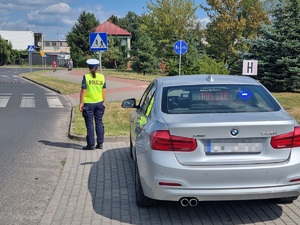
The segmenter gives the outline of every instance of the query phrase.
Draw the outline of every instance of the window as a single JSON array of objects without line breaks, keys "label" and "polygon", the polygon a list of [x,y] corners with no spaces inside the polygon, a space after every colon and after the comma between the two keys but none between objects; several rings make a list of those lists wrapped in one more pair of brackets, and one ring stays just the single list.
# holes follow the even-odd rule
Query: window
[{"label": "window", "polygon": [[45,42],[45,46],[48,47],[50,47],[50,42]]},{"label": "window", "polygon": [[126,38],[122,38],[121,41],[121,46],[127,46],[127,39]]},{"label": "window", "polygon": [[163,112],[173,114],[203,113],[231,113],[254,112],[263,112],[276,111],[280,110],[280,107],[270,94],[262,87],[257,85],[193,85],[189,86],[167,87],[163,89],[163,95],[162,108]]},{"label": "window", "polygon": [[156,88],[153,82],[152,84],[150,84],[144,93],[139,104],[141,113],[145,114],[143,115],[148,115],[151,109],[149,109],[148,110],[149,104],[151,108],[153,104],[153,100]]},{"label": "window", "polygon": [[52,46],[57,46],[57,43],[56,42],[52,42]]}]

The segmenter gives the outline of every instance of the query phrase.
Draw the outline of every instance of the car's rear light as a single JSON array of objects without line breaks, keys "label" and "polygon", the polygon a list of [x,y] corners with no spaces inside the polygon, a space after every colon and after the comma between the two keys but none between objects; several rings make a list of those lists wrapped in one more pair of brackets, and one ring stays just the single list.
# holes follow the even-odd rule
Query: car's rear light
[{"label": "car's rear light", "polygon": [[197,148],[197,143],[195,139],[191,138],[183,137],[172,135],[169,134],[171,133],[167,130],[159,130],[152,133],[151,132],[150,141],[151,148],[154,150],[167,151],[179,151],[188,152],[193,151]]},{"label": "car's rear light", "polygon": [[288,181],[291,182],[300,182],[300,178],[296,179],[295,179]]},{"label": "car's rear light", "polygon": [[296,127],[295,126],[294,131],[288,133],[275,136],[271,138],[271,145],[274,149],[291,148],[296,147],[300,147],[300,127]]}]

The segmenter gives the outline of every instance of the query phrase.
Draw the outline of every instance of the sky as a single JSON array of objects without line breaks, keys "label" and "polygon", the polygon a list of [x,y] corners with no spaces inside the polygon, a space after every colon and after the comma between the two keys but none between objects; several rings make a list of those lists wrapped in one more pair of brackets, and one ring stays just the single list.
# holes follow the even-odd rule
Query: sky
[{"label": "sky", "polygon": [[[80,15],[83,11],[93,13],[100,24],[106,21],[110,16],[114,15],[120,18],[125,17],[128,12],[133,12],[139,15],[147,12],[146,4],[149,0],[87,0],[0,0],[0,30],[13,30],[21,31],[28,30],[44,34],[44,40],[65,40],[65,35],[71,31],[72,27],[77,21]],[[200,21],[204,24],[209,20],[206,14],[202,9],[198,9],[196,15]],[[206,0],[195,0],[195,4],[204,4]]]}]

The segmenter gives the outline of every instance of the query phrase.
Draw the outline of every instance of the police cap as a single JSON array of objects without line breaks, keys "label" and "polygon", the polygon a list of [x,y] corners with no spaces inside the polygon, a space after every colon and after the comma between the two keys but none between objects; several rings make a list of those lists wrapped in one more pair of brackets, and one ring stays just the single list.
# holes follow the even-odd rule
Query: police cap
[{"label": "police cap", "polygon": [[99,65],[99,60],[95,59],[88,59],[86,62],[90,68],[91,65],[91,67],[95,67]]}]

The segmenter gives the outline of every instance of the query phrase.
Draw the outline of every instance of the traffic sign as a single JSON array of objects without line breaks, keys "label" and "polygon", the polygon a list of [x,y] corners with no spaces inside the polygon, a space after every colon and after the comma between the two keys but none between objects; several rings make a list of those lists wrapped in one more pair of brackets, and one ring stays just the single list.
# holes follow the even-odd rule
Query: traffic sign
[{"label": "traffic sign", "polygon": [[242,75],[257,75],[258,65],[258,60],[243,60],[243,71]]},{"label": "traffic sign", "polygon": [[41,51],[40,54],[43,58],[45,56],[45,52]]},{"label": "traffic sign", "polygon": [[89,34],[90,50],[93,51],[106,51],[108,50],[107,39],[107,33],[91,33]]},{"label": "traffic sign", "polygon": [[174,50],[177,54],[182,55],[180,54],[185,54],[187,51],[188,50],[188,46],[186,42],[182,40],[178,40],[175,44],[174,46]]},{"label": "traffic sign", "polygon": [[28,52],[34,52],[35,50],[35,49],[34,45],[28,45]]}]

